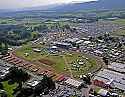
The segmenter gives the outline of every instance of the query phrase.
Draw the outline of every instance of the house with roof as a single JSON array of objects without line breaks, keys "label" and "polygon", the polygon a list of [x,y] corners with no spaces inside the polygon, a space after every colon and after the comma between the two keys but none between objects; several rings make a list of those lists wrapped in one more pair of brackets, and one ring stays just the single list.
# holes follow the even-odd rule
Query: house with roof
[{"label": "house with roof", "polygon": [[111,62],[109,66],[108,64],[108,68],[114,70],[118,72],[125,73],[125,64],[121,63],[112,62],[112,64]]},{"label": "house with roof", "polygon": [[113,71],[106,69],[101,70],[98,74],[97,73],[93,80],[93,84],[100,87],[105,88],[117,88],[121,90],[124,90],[125,92],[125,74],[122,74],[118,72]]}]

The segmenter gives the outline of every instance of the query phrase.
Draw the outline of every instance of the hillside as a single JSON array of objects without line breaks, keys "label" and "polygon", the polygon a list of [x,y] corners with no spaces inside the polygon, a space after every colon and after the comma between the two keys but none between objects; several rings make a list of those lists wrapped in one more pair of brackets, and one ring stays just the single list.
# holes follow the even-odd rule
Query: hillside
[{"label": "hillside", "polygon": [[55,7],[48,10],[61,11],[75,11],[86,10],[90,10],[95,9],[93,10],[104,9],[121,9],[125,8],[125,7],[124,3],[125,5],[125,0],[101,0],[97,1],[94,1],[82,3],[77,3],[65,4],[58,6]]}]

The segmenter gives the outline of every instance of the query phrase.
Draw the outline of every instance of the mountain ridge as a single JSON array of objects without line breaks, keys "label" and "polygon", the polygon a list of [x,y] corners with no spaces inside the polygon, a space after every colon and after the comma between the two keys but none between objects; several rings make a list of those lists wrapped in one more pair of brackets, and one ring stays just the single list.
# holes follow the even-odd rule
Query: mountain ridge
[{"label": "mountain ridge", "polygon": [[110,9],[108,10],[113,9],[118,9],[125,8],[125,4],[124,6],[125,2],[125,0],[99,0],[97,1],[93,1],[82,3],[74,3],[65,5],[59,6],[49,9],[49,10],[62,11],[76,11],[83,10],[96,9],[96,10],[101,9]]},{"label": "mountain ridge", "polygon": [[7,12],[11,11],[9,12],[20,11],[33,11],[37,10],[46,11],[63,12],[75,12],[83,10],[105,10],[120,9],[125,9],[125,5],[123,4],[125,4],[125,0],[99,0],[95,1],[85,2],[81,3],[83,2],[78,3],[74,3],[62,4],[56,4],[44,6],[32,7],[20,9],[12,10],[1,10],[0,8],[0,12]]}]

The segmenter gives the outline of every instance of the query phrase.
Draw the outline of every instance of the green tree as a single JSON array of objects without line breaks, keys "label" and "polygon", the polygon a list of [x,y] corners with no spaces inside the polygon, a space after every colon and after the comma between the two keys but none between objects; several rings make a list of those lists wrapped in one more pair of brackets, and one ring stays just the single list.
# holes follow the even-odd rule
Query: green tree
[{"label": "green tree", "polygon": [[34,95],[35,97],[41,95],[39,94],[46,93],[46,95],[49,91],[50,90],[56,89],[55,88],[55,84],[53,80],[51,80],[53,79],[47,76],[48,75],[43,75],[43,78],[39,84],[35,87],[34,91]]},{"label": "green tree", "polygon": [[3,89],[3,85],[0,81],[0,89]]},{"label": "green tree", "polygon": [[38,36],[38,32],[32,32],[32,39],[36,39]]},{"label": "green tree", "polygon": [[21,69],[19,69],[16,67],[12,67],[9,69],[9,73],[7,77],[9,77],[7,78],[13,80],[13,81],[18,83],[19,84],[17,88],[21,89],[22,87],[22,83],[27,81],[30,77],[30,75],[26,72]]}]

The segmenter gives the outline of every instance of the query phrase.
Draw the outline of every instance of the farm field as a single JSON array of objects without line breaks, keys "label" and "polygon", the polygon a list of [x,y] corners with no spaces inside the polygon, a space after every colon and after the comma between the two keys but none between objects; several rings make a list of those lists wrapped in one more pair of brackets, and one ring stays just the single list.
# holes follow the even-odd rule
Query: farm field
[{"label": "farm field", "polygon": [[[24,59],[34,63],[37,63],[37,65],[40,64],[38,65],[42,67],[46,67],[50,69],[51,69],[60,74],[65,74],[72,77],[77,78],[82,74],[84,74],[89,73],[89,72],[94,70],[98,68],[96,61],[93,57],[83,54],[80,53],[67,51],[55,53],[54,54],[49,52],[47,49],[48,48],[42,45],[38,44],[37,44],[33,46],[32,46],[28,44],[29,45],[26,45],[19,49],[15,52],[16,56],[17,56]],[[36,52],[32,49],[37,48],[41,49],[41,52]],[[25,53],[29,54],[26,57]],[[83,62],[82,63],[80,66],[79,62]]]}]

